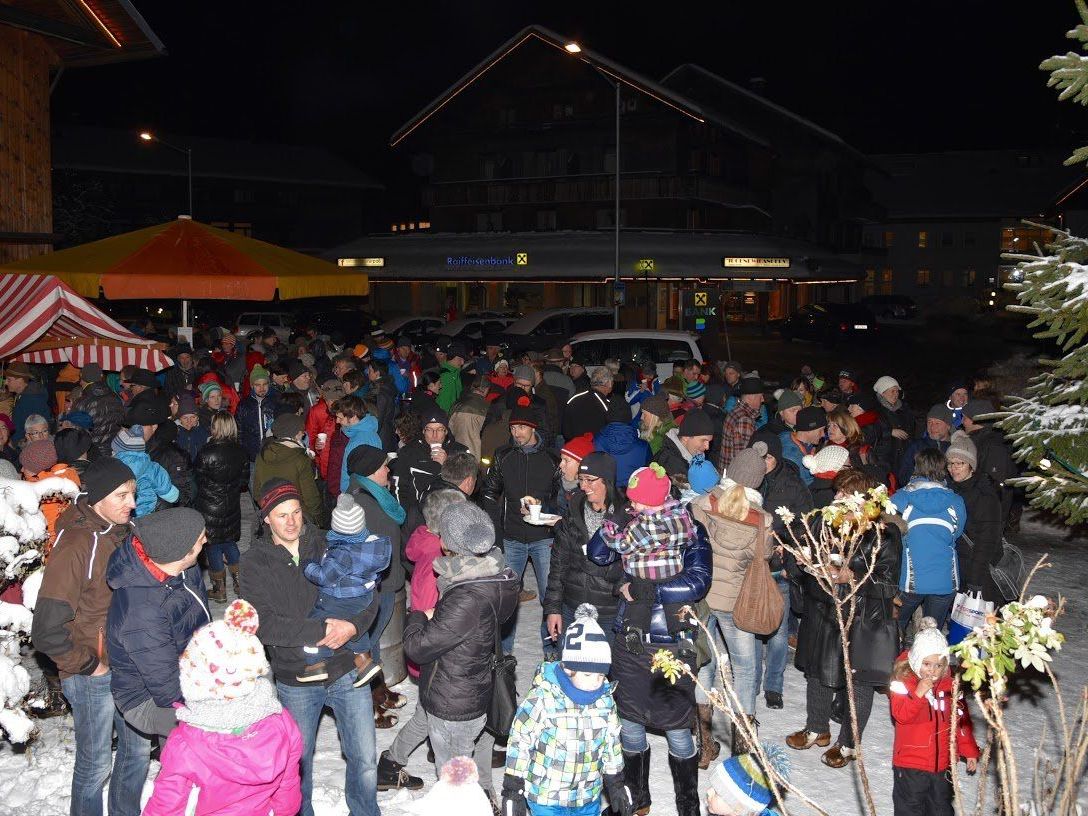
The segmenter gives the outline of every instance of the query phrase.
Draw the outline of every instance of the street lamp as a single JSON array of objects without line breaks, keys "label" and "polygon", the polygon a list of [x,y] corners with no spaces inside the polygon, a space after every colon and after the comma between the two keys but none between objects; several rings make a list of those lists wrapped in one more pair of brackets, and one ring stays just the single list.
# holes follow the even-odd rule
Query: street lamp
[{"label": "street lamp", "polygon": [[162,139],[153,133],[148,131],[143,131],[139,133],[139,137],[142,141],[149,142],[156,142],[185,155],[187,160],[188,200],[189,217],[193,219],[193,198],[192,175],[192,152],[190,147],[183,148],[170,143]]},{"label": "street lamp", "polygon": [[[620,283],[620,136],[621,91],[620,80],[610,76],[591,62],[586,61],[592,68],[615,89],[615,168],[614,257],[614,287],[613,291],[614,313],[614,328],[619,329],[619,309],[618,294]],[[565,51],[572,55],[579,55],[583,50],[577,42],[568,42],[564,47]]]}]

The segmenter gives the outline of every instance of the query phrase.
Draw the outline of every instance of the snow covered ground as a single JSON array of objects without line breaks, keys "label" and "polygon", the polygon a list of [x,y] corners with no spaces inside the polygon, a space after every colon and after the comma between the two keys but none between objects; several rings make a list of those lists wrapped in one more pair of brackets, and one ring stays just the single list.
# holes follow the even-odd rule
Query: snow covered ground
[{"label": "snow covered ground", "polygon": [[[1055,567],[1040,574],[1033,585],[1033,592],[1067,597],[1066,614],[1057,626],[1068,639],[1054,666],[1068,700],[1077,696],[1088,682],[1088,594],[1085,589],[1088,572],[1084,565],[1084,540],[1071,540],[1065,530],[1041,524],[1026,516],[1019,540],[1029,561],[1048,551]],[[70,716],[43,721],[39,739],[23,752],[14,751],[6,744],[0,746],[0,814],[34,814],[38,816],[62,816],[67,813],[74,748]],[[1046,744],[1051,744],[1057,722],[1057,708],[1052,690],[1029,673],[1023,682],[1015,684],[1007,714],[1019,751],[1019,773],[1024,792],[1029,791],[1034,751],[1044,733]],[[831,770],[820,763],[820,748],[804,752],[788,751],[793,762],[792,780],[834,816],[864,813],[853,764],[842,770]],[[314,807],[318,816],[342,816],[348,812],[343,796],[344,763],[339,752],[334,721],[327,715],[320,728],[315,766]],[[875,803],[879,813],[891,815],[891,757],[892,731],[886,699],[878,696],[863,740]],[[762,739],[779,743],[804,724],[804,679],[791,666],[786,672],[785,710],[766,710],[760,697],[758,714]],[[522,605],[518,642],[520,691],[527,689],[541,653],[534,621],[539,620],[540,608],[536,601]],[[665,816],[675,813],[664,738],[651,735],[653,813]],[[411,793],[379,793],[381,811],[388,816],[406,813],[402,805]],[[413,755],[408,769],[431,784],[435,777],[433,766],[427,765],[425,745]],[[402,723],[409,718],[417,699],[416,687],[408,680],[397,687],[411,702],[398,713]],[[379,751],[388,747],[396,733],[395,729],[377,731]],[[716,736],[728,746],[728,726],[724,718],[715,720]],[[974,808],[974,781],[964,775],[966,804]],[[248,501],[242,502],[247,511],[246,528],[252,516]],[[494,774],[496,790],[501,786],[501,770]],[[700,789],[706,791],[706,774],[701,774]],[[1088,790],[1081,795],[1088,813]],[[797,802],[790,812],[806,812]]]}]

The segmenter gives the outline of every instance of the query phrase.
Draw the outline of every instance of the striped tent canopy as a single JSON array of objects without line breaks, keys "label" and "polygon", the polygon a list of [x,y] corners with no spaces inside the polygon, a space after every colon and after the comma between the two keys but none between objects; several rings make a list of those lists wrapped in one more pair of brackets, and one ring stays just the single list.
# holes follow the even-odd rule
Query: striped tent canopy
[{"label": "striped tent canopy", "polygon": [[0,360],[17,360],[41,364],[70,363],[79,369],[88,363],[98,363],[104,370],[117,371],[127,365],[136,365],[156,372],[174,364],[162,351],[163,345],[140,337],[126,329],[52,275],[0,274]]}]

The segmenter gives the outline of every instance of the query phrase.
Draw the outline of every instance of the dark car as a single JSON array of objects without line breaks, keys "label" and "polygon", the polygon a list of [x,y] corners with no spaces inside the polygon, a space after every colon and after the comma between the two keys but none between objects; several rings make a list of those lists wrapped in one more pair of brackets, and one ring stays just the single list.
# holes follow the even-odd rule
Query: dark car
[{"label": "dark car", "polygon": [[432,346],[440,342],[448,343],[454,341],[460,341],[468,346],[470,350],[482,351],[486,339],[490,339],[496,337],[512,322],[512,318],[463,318],[446,323],[439,327],[436,331],[423,334],[420,338],[421,343]]},{"label": "dark car", "polygon": [[365,342],[371,334],[380,324],[377,316],[365,309],[348,308],[319,311],[303,315],[303,319],[310,325],[314,326],[320,333],[330,335],[337,333],[342,334],[346,341],[353,344],[360,341]]},{"label": "dark car", "polygon": [[884,320],[914,320],[918,315],[918,307],[911,298],[901,295],[884,294],[886,295],[871,295],[862,299],[859,304],[870,310],[876,318]]},{"label": "dark car", "polygon": [[825,303],[806,305],[785,319],[780,326],[780,333],[784,340],[804,339],[822,342],[832,345],[841,340],[875,339],[880,335],[874,315],[866,308],[857,304],[837,304]]},{"label": "dark car", "polygon": [[567,307],[548,309],[532,312],[511,323],[501,335],[502,343],[507,346],[511,353],[516,355],[526,351],[543,351],[562,346],[572,336],[581,332],[614,328],[613,310],[609,308],[573,308]]}]

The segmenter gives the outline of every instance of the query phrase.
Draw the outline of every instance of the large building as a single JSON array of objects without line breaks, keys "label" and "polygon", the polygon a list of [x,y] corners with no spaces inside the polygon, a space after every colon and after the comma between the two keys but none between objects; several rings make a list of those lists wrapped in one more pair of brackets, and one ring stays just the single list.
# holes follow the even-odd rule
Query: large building
[{"label": "large building", "polygon": [[0,5],[0,264],[47,252],[56,241],[53,226],[50,143],[50,94],[64,70],[161,55],[165,49],[129,0],[5,0]]},{"label": "large building", "polygon": [[390,224],[388,234],[363,237],[327,254],[345,266],[365,266],[372,280],[374,305],[385,313],[436,313],[451,294],[461,308],[612,305],[614,295],[617,125],[619,133],[619,267],[623,325],[675,326],[684,313],[682,294],[698,287],[732,319],[757,321],[777,317],[812,299],[844,298],[865,272],[860,240],[865,227],[883,220],[866,187],[872,164],[835,135],[772,103],[756,89],[739,86],[694,65],[683,65],[656,82],[537,25],[519,32],[417,113],[392,136],[391,145],[423,180],[419,210]]}]

